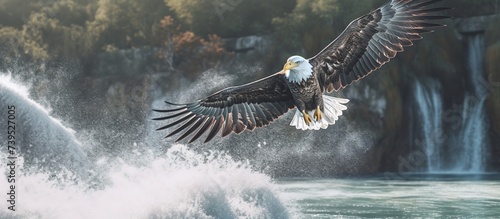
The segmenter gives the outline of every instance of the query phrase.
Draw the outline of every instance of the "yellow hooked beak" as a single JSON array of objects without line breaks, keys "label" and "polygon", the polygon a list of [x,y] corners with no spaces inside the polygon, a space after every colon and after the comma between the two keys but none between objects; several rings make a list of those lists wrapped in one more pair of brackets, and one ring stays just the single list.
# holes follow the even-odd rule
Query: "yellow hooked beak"
[{"label": "yellow hooked beak", "polygon": [[292,69],[298,66],[298,64],[294,62],[286,61],[288,62],[284,65],[283,69],[283,73],[284,73],[288,70]]}]

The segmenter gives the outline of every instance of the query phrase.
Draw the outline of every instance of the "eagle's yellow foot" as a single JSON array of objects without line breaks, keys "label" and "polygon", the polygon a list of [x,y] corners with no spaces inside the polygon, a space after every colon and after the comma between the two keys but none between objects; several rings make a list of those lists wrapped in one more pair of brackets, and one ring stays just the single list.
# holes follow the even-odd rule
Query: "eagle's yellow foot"
[{"label": "eagle's yellow foot", "polygon": [[314,114],[314,118],[316,121],[320,121],[322,118],[322,113],[319,106],[317,106],[317,107]]},{"label": "eagle's yellow foot", "polygon": [[306,124],[307,125],[309,126],[312,121],[311,117],[306,113],[306,111],[301,112],[303,113],[304,120]]}]

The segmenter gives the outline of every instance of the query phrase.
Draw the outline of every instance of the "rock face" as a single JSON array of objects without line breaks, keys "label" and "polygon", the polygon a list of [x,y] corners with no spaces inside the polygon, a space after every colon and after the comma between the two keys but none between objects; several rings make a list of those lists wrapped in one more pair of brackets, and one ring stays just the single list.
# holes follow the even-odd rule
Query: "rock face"
[{"label": "rock face", "polygon": [[[290,116],[284,116],[267,128],[231,136],[223,140],[215,139],[213,144],[205,145],[197,143],[190,146],[200,150],[209,148],[228,151],[236,158],[250,161],[258,168],[275,176],[328,176],[342,174],[365,174],[389,171],[405,175],[420,171],[427,171],[431,161],[450,163],[440,156],[452,153],[456,145],[464,145],[456,135],[461,135],[463,123],[468,117],[462,115],[470,81],[467,62],[467,46],[458,30],[476,33],[480,30],[474,27],[458,27],[450,21],[447,27],[425,36],[424,40],[417,42],[375,73],[339,92],[332,95],[351,99],[346,112],[339,122],[328,129],[315,132],[298,132],[289,126]],[[179,72],[167,71],[158,60],[152,58],[156,50],[152,48],[117,51],[99,56],[91,74],[71,78],[68,83],[72,88],[68,100],[73,102],[70,107],[55,101],[54,108],[58,113],[73,117],[70,121],[76,130],[92,130],[94,137],[108,143],[102,148],[113,154],[132,142],[150,138],[152,145],[169,145],[172,139],[162,140],[162,136],[149,134],[157,125],[143,125],[150,117],[151,102],[159,103],[170,98],[182,102],[200,98],[223,87],[245,83],[268,75],[278,69],[284,60],[276,60],[273,55],[272,39],[267,37],[250,36],[225,40],[227,50],[235,52],[235,60],[226,66],[201,73],[195,78],[187,77]],[[490,144],[485,161],[488,170],[500,170],[500,92],[495,83],[490,83],[489,95],[485,105],[487,120],[491,122],[487,133]],[[494,18],[486,27],[484,33],[486,49],[485,70],[492,82],[500,82],[500,40],[499,19]],[[56,96],[57,90],[37,83],[33,88],[39,90],[39,95]],[[439,105],[427,102],[434,99]],[[435,148],[443,148],[438,154]]]},{"label": "rock face", "polygon": [[495,86],[490,95],[488,99],[488,110],[491,120],[491,136],[493,144],[492,145],[491,162],[491,166],[498,167],[500,166],[500,127],[500,60],[500,41],[494,45],[490,46],[487,51],[487,70],[489,78]]},{"label": "rock face", "polygon": [[[488,48],[486,56],[487,64],[487,70],[488,76],[492,83],[492,85],[499,85],[500,79],[500,61],[499,63],[500,57],[500,42],[496,43],[498,44],[492,45]],[[500,89],[494,89],[488,99],[490,106],[491,115],[492,121],[492,127],[494,132],[498,136],[500,136]]]},{"label": "rock face", "polygon": [[[446,157],[459,145],[465,145],[459,136],[463,134],[463,124],[470,117],[463,114],[467,92],[470,83],[467,60],[468,48],[463,34],[455,34],[461,30],[470,33],[482,32],[472,25],[461,27],[450,21],[448,27],[425,36],[424,40],[418,42],[375,73],[334,95],[351,99],[344,118],[336,125],[326,130],[314,133],[298,132],[287,127],[290,118],[286,116],[266,129],[231,137],[223,143],[217,140],[211,145],[193,144],[194,148],[228,149],[237,158],[248,159],[258,167],[275,176],[323,176],[358,173],[363,174],[389,171],[407,175],[414,172],[430,170],[429,165],[438,169],[451,164],[454,157]],[[118,112],[130,112],[110,115],[117,124],[125,122],[127,117],[139,122],[145,115],[134,115],[130,103],[130,93],[144,93],[146,98],[136,104],[147,106],[146,102],[156,99],[154,93],[160,94],[175,92],[182,94],[179,99],[199,98],[224,86],[200,84],[197,94],[192,92],[193,85],[219,77],[231,85],[244,83],[268,75],[266,66],[277,66],[261,61],[278,62],[270,57],[272,53],[272,40],[266,37],[251,36],[235,39],[225,40],[226,48],[235,53],[235,66],[225,67],[224,71],[206,72],[198,79],[188,79],[180,74],[158,70],[146,71],[151,64],[145,51],[133,65],[126,64],[136,51],[122,51],[115,57],[102,59],[101,63],[112,63],[118,67],[107,66],[118,70],[122,64],[132,71],[141,71],[146,74],[130,73],[128,77],[136,77],[134,84],[118,78],[87,78],[88,87],[105,92],[105,103],[99,112],[107,113],[106,106],[112,106]],[[484,161],[489,170],[498,170],[500,166],[500,151],[498,147],[500,128],[500,92],[496,88],[490,90],[486,105],[487,118],[491,121],[488,138],[490,143]],[[486,72],[495,81],[500,81],[498,61],[500,50],[496,25],[483,23],[487,49],[486,60]],[[274,139],[277,135],[289,137],[266,141],[262,139]],[[462,19],[460,23],[474,23]],[[126,61],[102,61],[118,59]]]},{"label": "rock face", "polygon": [[136,49],[124,50],[118,50],[110,52],[103,53],[98,56],[91,72],[91,74],[98,76],[123,75],[141,75],[153,73],[159,70],[154,68],[156,66],[153,64],[156,60],[154,58],[155,54],[160,50],[156,48],[134,48]]},{"label": "rock face", "polygon": [[486,16],[481,16],[462,18],[457,18],[455,21],[455,25],[458,32],[463,33],[471,33],[484,32],[488,26],[490,24],[491,20],[495,18],[495,15],[484,15]]},{"label": "rock face", "polygon": [[490,94],[487,100],[488,112],[491,123],[491,136],[493,144],[492,145],[491,162],[491,166],[496,167],[497,171],[500,167],[500,37],[500,31],[498,27],[500,24],[500,16],[496,16],[488,26],[486,30],[486,41],[487,45],[486,60],[486,70],[489,84],[491,85]]},{"label": "rock face", "polygon": [[[383,129],[379,142],[375,147],[380,157],[373,160],[380,160],[378,172],[392,171],[405,175],[419,171],[444,171],[448,170],[463,171],[475,171],[474,161],[464,167],[459,164],[463,160],[476,160],[483,164],[479,171],[496,171],[500,170],[499,159],[499,121],[499,93],[495,79],[498,74],[499,53],[498,36],[498,20],[491,16],[470,19],[461,19],[453,24],[449,23],[447,28],[426,36],[422,42],[416,42],[414,47],[408,48],[391,62],[375,73],[352,87],[346,89],[346,94],[355,100],[365,104],[365,112],[370,112],[380,116],[382,124],[373,126],[374,129]],[[469,58],[470,46],[466,38],[475,33],[484,34],[486,41],[486,56],[484,62],[486,71],[478,83],[479,90],[486,88],[487,98],[486,110],[482,114],[486,114],[484,122],[477,123],[484,128],[476,129],[474,123],[475,106],[481,103],[470,77],[470,65]],[[462,137],[482,132],[485,137]],[[479,158],[465,157],[478,150]],[[373,98],[363,97],[362,92],[369,93]],[[374,103],[385,103],[385,108],[379,107]],[[416,98],[420,95],[425,95],[420,103]],[[357,115],[355,121],[364,117]],[[491,127],[487,121],[492,121]],[[461,31],[465,33],[454,34]],[[421,88],[417,89],[418,83]]]},{"label": "rock face", "polygon": [[240,38],[235,39],[234,51],[238,52],[253,51],[257,52],[258,53],[264,53],[269,47],[271,43],[270,39],[269,37],[261,36],[257,36],[253,35],[253,36],[240,37]]}]

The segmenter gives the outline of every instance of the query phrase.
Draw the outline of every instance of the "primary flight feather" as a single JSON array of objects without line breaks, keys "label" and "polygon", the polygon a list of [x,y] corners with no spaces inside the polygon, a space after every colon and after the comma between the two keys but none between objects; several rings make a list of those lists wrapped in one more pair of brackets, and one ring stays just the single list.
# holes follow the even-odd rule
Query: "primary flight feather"
[{"label": "primary flight feather", "polygon": [[413,41],[422,39],[421,33],[431,32],[433,28],[445,25],[430,23],[429,21],[447,18],[446,16],[435,15],[433,13],[449,9],[430,5],[443,0],[392,0],[381,7],[351,22],[341,35],[312,58],[306,59],[300,56],[293,56],[289,58],[281,71],[262,79],[243,85],[226,88],[205,98],[189,104],[177,104],[166,102],[174,108],[154,111],[168,114],[153,120],[176,120],[156,130],[161,130],[176,127],[167,137],[180,134],[178,141],[190,137],[189,143],[195,141],[206,133],[205,143],[211,140],[221,131],[223,137],[233,133],[240,133],[245,130],[251,130],[268,125],[290,109],[298,108],[290,124],[301,130],[313,130],[326,129],[329,125],[333,125],[347,108],[344,104],[350,100],[328,96],[323,94],[339,90],[371,73],[395,57],[398,52],[402,52],[405,47],[413,45]]}]

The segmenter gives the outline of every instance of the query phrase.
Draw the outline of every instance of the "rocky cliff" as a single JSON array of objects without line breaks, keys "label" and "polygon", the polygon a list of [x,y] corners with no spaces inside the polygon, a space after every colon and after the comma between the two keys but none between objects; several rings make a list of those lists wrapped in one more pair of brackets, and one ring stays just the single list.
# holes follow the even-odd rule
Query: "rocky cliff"
[{"label": "rocky cliff", "polygon": [[[470,47],[466,40],[470,32],[462,30],[456,20],[449,21],[447,27],[425,37],[375,73],[334,95],[350,98],[349,109],[339,123],[329,129],[316,132],[298,132],[287,126],[291,116],[286,116],[266,129],[218,140],[209,145],[193,144],[192,147],[201,150],[208,148],[228,150],[234,156],[244,160],[248,159],[258,168],[277,176],[325,176],[358,173],[402,172],[428,171],[430,167],[443,168],[450,166],[453,161],[446,156],[455,152],[467,139],[460,136],[481,132],[485,134],[482,160],[485,170],[500,171],[500,165],[500,73],[500,30],[500,18],[490,17],[482,30],[471,32],[482,34],[484,38],[484,88],[486,96],[484,113],[488,126],[481,129],[467,128],[475,106],[481,101],[473,91],[468,60]],[[279,70],[283,61],[274,59],[273,38],[252,36],[236,39],[225,40],[227,48],[236,54],[231,61],[193,77],[185,77],[182,73],[169,70],[161,60],[152,58],[156,50],[152,48],[137,49],[104,54],[98,57],[94,67],[85,74],[74,73],[68,76],[67,72],[79,72],[84,71],[77,67],[60,71],[42,67],[39,71],[52,71],[53,81],[37,77],[35,73],[31,73],[34,96],[47,101],[54,109],[54,113],[70,123],[75,130],[87,130],[89,135],[107,142],[103,150],[119,155],[124,142],[138,142],[139,146],[162,150],[170,145],[171,139],[163,140],[159,134],[150,134],[157,124],[147,123],[152,116],[150,106],[162,107],[161,100],[177,100],[181,102],[202,97],[223,87],[252,81]],[[443,166],[434,166],[443,161]]]}]

